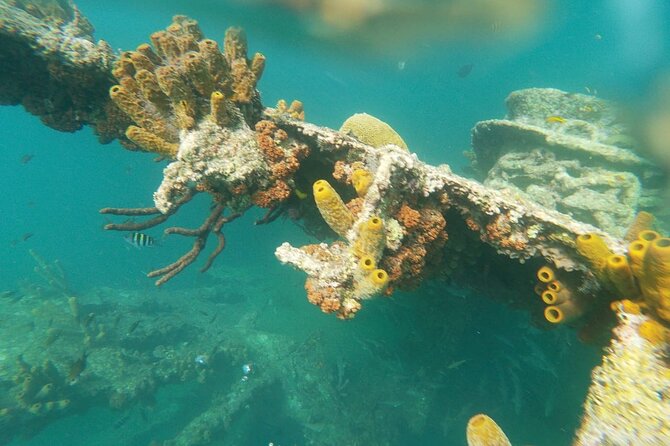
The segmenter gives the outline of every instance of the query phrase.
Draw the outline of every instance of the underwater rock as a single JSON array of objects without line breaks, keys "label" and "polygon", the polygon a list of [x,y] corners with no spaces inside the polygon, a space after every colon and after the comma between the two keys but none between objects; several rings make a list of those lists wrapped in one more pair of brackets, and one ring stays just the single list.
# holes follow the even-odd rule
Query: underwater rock
[{"label": "underwater rock", "polygon": [[569,93],[554,89],[533,88],[512,92],[505,101],[508,111],[506,119],[481,121],[472,130],[472,143],[476,158],[476,167],[486,176],[485,185],[525,196],[549,208],[554,209],[597,227],[615,236],[622,237],[638,210],[650,210],[656,204],[650,197],[657,193],[662,175],[656,167],[633,151],[636,143],[628,134],[617,109],[613,104],[593,96]]}]

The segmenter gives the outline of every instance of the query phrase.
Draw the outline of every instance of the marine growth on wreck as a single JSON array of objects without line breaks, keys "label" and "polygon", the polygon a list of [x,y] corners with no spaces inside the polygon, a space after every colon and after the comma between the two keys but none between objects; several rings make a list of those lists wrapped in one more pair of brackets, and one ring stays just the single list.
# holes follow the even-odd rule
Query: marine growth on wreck
[{"label": "marine growth on wreck", "polygon": [[[638,144],[614,103],[592,96],[547,88],[529,88],[509,93],[505,118],[476,122],[472,131],[472,165],[478,180],[456,174],[448,164],[434,166],[423,161],[389,124],[367,113],[352,114],[337,130],[309,123],[302,101],[290,98],[268,107],[259,91],[267,56],[250,50],[244,30],[232,26],[221,36],[206,36],[195,19],[180,14],[133,49],[114,51],[105,41],[93,42],[92,27],[72,3],[0,1],[0,61],[16,69],[2,71],[1,103],[21,105],[55,130],[72,131],[90,125],[103,143],[117,138],[126,149],[151,153],[166,164],[151,207],[104,207],[105,230],[136,233],[160,226],[168,239],[178,234],[194,240],[189,251],[146,273],[161,288],[196,263],[228,289],[240,288],[238,273],[217,273],[217,262],[226,264],[226,226],[260,207],[259,227],[287,217],[314,241],[298,247],[286,240],[273,251],[278,262],[304,273],[304,295],[313,306],[355,326],[369,307],[412,290],[455,286],[482,294],[528,315],[537,331],[569,326],[584,342],[607,345],[601,364],[594,371],[573,445],[670,445],[670,241],[661,194],[665,172],[633,148]],[[82,300],[69,286],[62,268],[31,251],[42,285],[24,284],[20,300],[7,290],[4,301],[21,309],[18,324],[33,324],[29,342],[42,348],[1,347],[0,443],[31,436],[69,415],[82,413],[91,405],[117,410],[137,410],[141,417],[179,383],[200,383],[209,393],[209,406],[198,413],[181,414],[187,421],[168,436],[146,439],[140,431],[132,444],[195,445],[235,439],[234,420],[242,418],[255,399],[281,391],[287,422],[300,424],[303,444],[348,444],[352,437],[362,444],[393,444],[395,434],[374,423],[377,405],[366,420],[344,409],[344,400],[366,390],[350,382],[346,364],[338,363],[335,371],[324,369],[324,348],[317,333],[301,344],[256,324],[263,312],[276,311],[272,302],[236,321],[216,304],[218,290],[211,288],[192,297],[188,290],[166,295],[126,291],[128,299],[115,300],[116,290],[99,290]],[[533,367],[547,371],[551,360],[538,353],[531,329],[524,326],[526,347],[510,347],[504,339],[488,358],[467,357],[450,363],[448,371],[486,360],[500,371],[501,383],[487,384],[518,405],[523,404],[523,385],[506,355],[516,348],[534,351]],[[470,420],[460,427],[469,446],[521,445],[488,415],[467,406],[459,416]],[[376,404],[399,408],[397,418],[419,433],[433,416],[427,402],[440,388],[427,386],[396,404],[393,393],[406,384],[399,379],[391,397]],[[452,311],[466,318],[466,302],[458,311],[433,301],[425,316],[426,328],[449,324]],[[189,213],[203,197],[210,204],[195,228],[172,224],[178,214]],[[446,336],[423,342],[423,349],[456,349]],[[243,284],[260,297],[274,284]],[[364,339],[361,350],[378,353],[386,348]],[[370,386],[383,371],[361,371]],[[338,401],[336,409],[318,403],[322,400]],[[119,417],[119,429],[129,420]]]}]

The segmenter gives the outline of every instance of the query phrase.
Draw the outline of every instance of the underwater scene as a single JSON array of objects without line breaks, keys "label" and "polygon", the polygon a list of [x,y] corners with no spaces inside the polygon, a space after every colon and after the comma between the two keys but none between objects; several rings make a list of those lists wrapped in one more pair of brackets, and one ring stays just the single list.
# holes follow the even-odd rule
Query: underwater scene
[{"label": "underwater scene", "polygon": [[670,446],[670,3],[659,0],[123,0],[0,0],[0,147],[3,155],[0,204],[0,445],[259,446],[345,445],[534,446]]}]

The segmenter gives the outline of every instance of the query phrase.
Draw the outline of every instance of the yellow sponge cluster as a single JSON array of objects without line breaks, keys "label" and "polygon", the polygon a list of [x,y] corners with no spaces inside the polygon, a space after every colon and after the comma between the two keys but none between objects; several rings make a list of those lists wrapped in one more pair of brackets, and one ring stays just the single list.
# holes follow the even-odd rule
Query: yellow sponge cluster
[{"label": "yellow sponge cluster", "polygon": [[536,292],[547,306],[544,311],[545,319],[549,322],[555,324],[570,322],[580,317],[584,312],[584,306],[565,283],[557,279],[555,271],[546,265],[537,270],[537,278],[539,282],[535,288]]},{"label": "yellow sponge cluster", "polygon": [[360,258],[367,256],[373,258],[375,262],[379,260],[385,243],[385,231],[383,222],[381,218],[376,216],[373,216],[359,226],[358,235],[353,247],[354,253]]},{"label": "yellow sponge cluster", "polygon": [[[588,260],[595,274],[615,288],[620,298],[635,298],[642,297],[645,301],[641,305],[656,314],[661,321],[670,322],[670,238],[662,236],[655,231],[648,229],[643,229],[634,233],[629,231],[634,239],[628,246],[627,256],[614,254],[608,249],[604,241],[597,234],[582,234],[577,239],[577,251]],[[650,326],[644,329],[650,339],[660,339],[659,331]]]},{"label": "yellow sponge cluster", "polygon": [[[378,216],[373,216],[358,226],[356,237],[351,250],[358,259],[358,269],[354,276],[354,298],[362,299],[370,297],[383,291],[388,282],[388,273],[382,269],[377,268],[377,263],[381,256],[385,245],[385,229],[383,219]],[[317,180],[313,185],[314,198],[318,209],[327,224],[339,235],[345,239],[354,222],[353,215],[339,195],[327,180]]]},{"label": "yellow sponge cluster", "polygon": [[466,434],[468,446],[511,446],[510,441],[502,430],[492,418],[484,414],[477,414],[470,419],[467,426]]}]

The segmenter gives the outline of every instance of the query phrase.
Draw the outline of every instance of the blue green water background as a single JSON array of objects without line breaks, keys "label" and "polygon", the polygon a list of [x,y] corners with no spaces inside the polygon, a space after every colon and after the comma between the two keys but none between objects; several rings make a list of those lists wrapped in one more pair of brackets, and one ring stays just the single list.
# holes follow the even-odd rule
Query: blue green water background
[{"label": "blue green water background", "polygon": [[[578,92],[597,88],[598,95],[640,108],[654,76],[670,67],[670,8],[664,1],[569,1],[550,3],[537,30],[521,40],[495,42],[470,36],[445,41],[421,40],[412,45],[386,48],[381,54],[370,48],[338,45],[313,39],[290,15],[260,7],[222,1],[78,1],[79,7],[95,26],[97,37],[106,39],[115,49],[133,49],[153,31],[164,28],[176,12],[196,18],[207,36],[220,40],[229,25],[243,26],[248,33],[250,50],[265,53],[268,62],[259,87],[265,104],[272,105],[280,98],[302,100],[310,122],[337,128],[346,117],[357,112],[370,112],[391,124],[423,161],[448,164],[462,172],[468,163],[461,153],[469,148],[470,130],[476,121],[504,116],[504,97],[513,90],[530,87],[551,87]],[[422,289],[387,300],[369,302],[354,321],[345,323],[320,313],[304,299],[303,275],[279,264],[272,253],[284,240],[300,246],[309,239],[288,221],[265,226],[252,226],[259,213],[252,212],[226,228],[227,248],[217,262],[232,265],[251,280],[272,282],[271,295],[246,295],[247,309],[271,299],[282,304],[279,315],[264,318],[265,328],[299,339],[316,330],[323,330],[331,360],[342,357],[361,367],[375,367],[374,361],[359,358],[355,345],[342,346],[353,336],[385,342],[404,365],[408,388],[420,386],[425,374],[447,373],[425,428],[420,433],[407,433],[398,444],[463,445],[466,418],[477,412],[490,412],[505,429],[514,444],[545,446],[568,444],[578,422],[591,368],[598,362],[600,351],[580,344],[567,328],[545,333],[529,329],[528,315],[461,290]],[[107,219],[97,213],[104,206],[150,206],[152,193],[160,182],[163,165],[152,162],[152,155],[128,152],[115,143],[100,146],[88,128],[74,134],[54,132],[17,106],[0,108],[1,185],[0,288],[14,288],[19,279],[30,277],[35,263],[27,251],[32,248],[47,260],[59,259],[74,290],[82,291],[101,286],[155,291],[143,273],[181,255],[190,245],[190,240],[168,239],[157,250],[130,250],[119,234],[101,230]],[[522,378],[527,387],[524,407],[516,411],[510,402],[479,394],[485,383],[496,382],[494,362],[515,351],[500,349],[500,338],[515,343],[529,337],[549,358],[568,344],[571,352],[556,362],[555,377],[533,368]],[[119,432],[107,429],[121,415],[106,410],[96,409],[55,424],[31,440],[17,440],[16,444],[124,444]],[[236,428],[248,432],[249,444],[301,444],[296,431],[279,432],[243,419]],[[450,325],[453,318],[467,318],[468,328],[458,331],[457,348],[444,357],[432,338],[433,330]],[[198,289],[211,279],[190,268],[159,291],[166,294],[177,289]],[[178,218],[182,225],[198,226],[208,204],[203,199]],[[160,393],[158,404],[169,404],[179,391]],[[461,79],[456,73],[464,64],[474,64],[470,75]],[[469,361],[462,367],[447,371],[446,366],[464,358]],[[201,400],[179,399],[198,411]],[[551,391],[554,399],[549,410],[542,399]],[[458,420],[448,429],[443,428],[450,413]],[[20,162],[25,154],[35,155],[29,163]],[[469,407],[469,412],[458,415],[462,407]],[[645,14],[630,9],[636,4]],[[230,290],[221,289],[222,300]],[[25,233],[35,234],[22,242]]]}]

